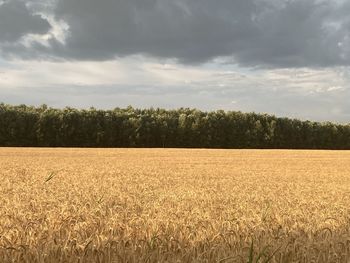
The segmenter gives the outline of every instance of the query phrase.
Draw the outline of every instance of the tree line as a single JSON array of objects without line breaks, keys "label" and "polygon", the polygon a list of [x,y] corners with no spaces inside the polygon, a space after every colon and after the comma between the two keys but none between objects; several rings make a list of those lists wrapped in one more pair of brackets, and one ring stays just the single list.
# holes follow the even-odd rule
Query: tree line
[{"label": "tree line", "polygon": [[116,108],[112,110],[78,109],[67,107],[63,109],[56,109],[44,105],[37,107],[23,105],[15,106],[2,104],[0,106],[0,146],[37,147],[146,147],[203,148],[254,148],[269,149],[273,148],[286,149],[350,149],[350,125],[343,125],[327,122],[323,123],[276,117],[271,115],[230,111],[226,112],[222,110],[206,112],[195,109],[181,108],[176,110],[154,109],[138,109],[130,106],[126,108]]}]

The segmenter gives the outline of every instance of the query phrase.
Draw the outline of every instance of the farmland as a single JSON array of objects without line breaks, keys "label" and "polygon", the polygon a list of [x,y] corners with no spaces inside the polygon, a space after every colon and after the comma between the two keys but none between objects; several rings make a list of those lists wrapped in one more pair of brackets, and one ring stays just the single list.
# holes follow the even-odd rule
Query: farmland
[{"label": "farmland", "polygon": [[225,150],[145,149],[107,149],[1,148],[0,154],[0,258],[5,262],[350,262],[350,152],[342,151]]}]

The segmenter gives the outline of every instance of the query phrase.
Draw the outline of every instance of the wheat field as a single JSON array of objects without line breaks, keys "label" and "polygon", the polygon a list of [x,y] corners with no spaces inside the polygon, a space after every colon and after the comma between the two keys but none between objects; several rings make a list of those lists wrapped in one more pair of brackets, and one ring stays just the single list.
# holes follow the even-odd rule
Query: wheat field
[{"label": "wheat field", "polygon": [[228,150],[138,149],[66,149],[0,148],[0,262],[7,262],[308,262],[350,262],[350,152],[340,151]]}]

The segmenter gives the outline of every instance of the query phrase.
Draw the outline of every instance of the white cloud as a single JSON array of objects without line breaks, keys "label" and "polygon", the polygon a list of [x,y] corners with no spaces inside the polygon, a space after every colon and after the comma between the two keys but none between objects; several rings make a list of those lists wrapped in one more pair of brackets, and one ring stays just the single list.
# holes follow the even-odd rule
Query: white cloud
[{"label": "white cloud", "polygon": [[328,88],[327,91],[331,92],[332,91],[338,91],[346,89],[342,86],[332,86]]},{"label": "white cloud", "polygon": [[349,76],[347,68],[309,69],[305,68],[299,69],[279,69],[242,71],[229,65],[213,67],[204,66],[189,66],[177,64],[173,62],[162,63],[139,56],[135,56],[112,61],[101,62],[89,61],[72,62],[66,61],[62,62],[44,61],[11,61],[0,67],[1,74],[0,87],[35,87],[68,86],[72,85],[83,86],[125,85],[130,86],[140,85],[148,86],[152,85],[161,86],[187,86],[209,88],[215,90],[231,90],[254,87],[258,89],[269,90],[288,90],[303,94],[314,92],[340,91],[346,89],[349,84]]},{"label": "white cloud", "polygon": [[159,61],[139,56],[134,56],[113,61],[101,62],[80,62],[16,61],[0,63],[0,100],[6,103],[47,104],[58,107],[64,106],[110,108],[131,104],[135,106],[143,107],[156,106],[169,108],[186,107],[195,107],[205,110],[213,110],[217,109],[265,112],[282,116],[296,117],[305,119],[320,120],[349,121],[350,117],[348,97],[350,96],[349,84],[350,76],[348,68],[344,67],[323,69],[271,69],[267,70],[241,69],[234,66],[222,64],[207,64],[200,66],[179,65],[171,61]]}]

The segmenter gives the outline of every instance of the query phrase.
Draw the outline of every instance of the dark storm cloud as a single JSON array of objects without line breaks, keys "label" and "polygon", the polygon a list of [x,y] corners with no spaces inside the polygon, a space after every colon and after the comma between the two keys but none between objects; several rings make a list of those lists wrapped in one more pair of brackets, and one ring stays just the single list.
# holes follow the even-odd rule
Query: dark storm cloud
[{"label": "dark storm cloud", "polygon": [[201,62],[222,55],[231,55],[233,46],[242,39],[249,40],[254,29],[249,18],[256,7],[252,0],[220,1],[205,1],[193,0],[189,1],[153,0],[105,0],[101,1],[87,0],[60,0],[56,10],[56,16],[66,21],[70,27],[70,36],[67,40],[67,47],[65,51],[69,52],[69,56],[75,56],[79,58],[107,59],[115,55],[123,56],[138,53],[142,53],[165,58],[176,58],[186,62]]},{"label": "dark storm cloud", "polygon": [[[217,57],[233,57],[231,62],[249,66],[296,67],[350,65],[350,3],[333,0],[325,1],[313,0],[177,0],[57,0],[52,12],[57,21],[65,21],[69,27],[65,44],[51,38],[50,48],[37,44],[29,51],[32,56],[49,55],[68,59],[87,60],[106,60],[136,54],[142,54],[160,58],[172,58],[184,63],[201,63]],[[6,51],[29,56],[21,45],[6,47]]]},{"label": "dark storm cloud", "polygon": [[44,34],[48,32],[50,28],[50,25],[47,20],[43,19],[40,15],[36,15],[31,12],[26,6],[24,1],[16,0],[9,0],[5,1],[0,1],[0,42],[14,42],[20,39],[21,37],[31,33],[32,34]]}]

